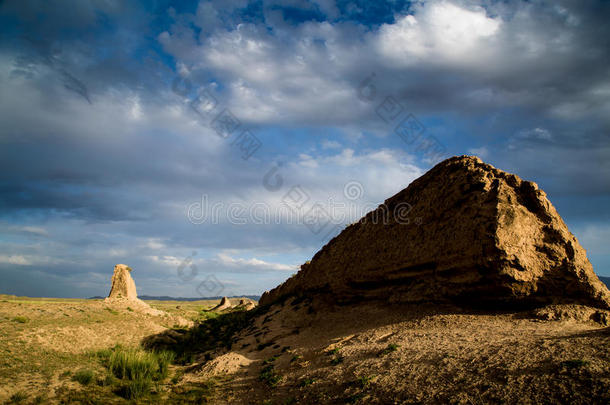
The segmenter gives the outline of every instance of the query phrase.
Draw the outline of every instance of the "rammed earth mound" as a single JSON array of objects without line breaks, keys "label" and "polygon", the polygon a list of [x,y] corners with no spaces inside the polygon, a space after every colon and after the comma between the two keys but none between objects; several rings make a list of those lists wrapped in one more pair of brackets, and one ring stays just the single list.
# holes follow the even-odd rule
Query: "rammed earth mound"
[{"label": "rammed earth mound", "polygon": [[[446,301],[450,302],[514,307],[555,303],[583,304],[610,309],[610,292],[595,274],[584,249],[570,231],[544,193],[537,185],[491,166],[472,156],[460,156],[445,160],[356,223],[349,226],[322,249],[294,276],[261,297],[260,304],[267,305],[289,296],[329,294],[337,301],[368,299],[383,299],[392,302]],[[412,206],[409,216],[421,219],[417,223],[401,221],[391,217],[388,223],[372,220],[406,202]]]}]

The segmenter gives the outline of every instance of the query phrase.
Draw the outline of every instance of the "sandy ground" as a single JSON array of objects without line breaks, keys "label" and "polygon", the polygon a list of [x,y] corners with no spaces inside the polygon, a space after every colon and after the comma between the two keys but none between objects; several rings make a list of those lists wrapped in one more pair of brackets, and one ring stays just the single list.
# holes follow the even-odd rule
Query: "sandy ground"
[{"label": "sandy ground", "polygon": [[[253,320],[251,325],[236,335],[231,348],[200,354],[192,365],[172,366],[171,381],[165,382],[166,403],[187,403],[172,395],[198,387],[214,386],[203,396],[189,397],[190,403],[239,404],[407,404],[411,403],[508,404],[547,403],[610,404],[610,329],[592,320],[600,318],[599,313],[585,307],[562,306],[541,311],[535,316],[530,312],[494,313],[431,305],[400,305],[370,302],[345,306],[335,306],[326,302],[290,301],[274,306]],[[125,307],[112,307],[100,300],[67,300],[35,299],[0,296],[0,403],[5,403],[17,391],[30,393],[25,403],[33,403],[36,395],[44,393],[50,403],[60,403],[62,391],[84,392],[92,403],[129,403],[110,392],[103,392],[102,402],[92,400],[104,387],[83,387],[64,375],[87,366],[102,375],[105,371],[91,356],[91,352],[116,345],[137,346],[144,339],[199,318],[202,308],[212,308],[217,302],[148,302],[166,313],[162,316],[154,316]]]},{"label": "sandy ground", "polygon": [[[490,403],[579,403],[583,404],[610,403],[610,329],[587,319],[570,319],[570,315],[595,312],[586,308],[566,307],[564,319],[552,321],[533,319],[530,313],[485,313],[438,306],[369,304],[332,308],[301,303],[294,306],[272,307],[268,314],[258,319],[255,327],[242,333],[230,352],[216,354],[214,360],[207,362],[184,379],[191,382],[229,373],[233,377],[221,386],[214,403],[241,404],[272,403],[351,403],[374,404],[431,403],[485,404]],[[279,381],[276,386],[260,375],[270,366]]]}]

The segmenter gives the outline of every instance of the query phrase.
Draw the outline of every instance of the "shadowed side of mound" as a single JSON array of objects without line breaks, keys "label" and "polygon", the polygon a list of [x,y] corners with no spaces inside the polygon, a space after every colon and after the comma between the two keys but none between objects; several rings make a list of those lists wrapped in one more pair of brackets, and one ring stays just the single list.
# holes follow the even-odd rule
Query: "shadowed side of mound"
[{"label": "shadowed side of mound", "polygon": [[[367,299],[379,299],[402,303],[429,301],[514,308],[550,304],[580,304],[610,309],[610,292],[595,274],[584,249],[570,231],[544,193],[536,184],[495,168],[475,157],[461,156],[445,160],[356,223],[349,226],[322,249],[290,279],[261,297],[260,305],[268,305],[290,296],[327,296],[338,302]],[[409,218],[418,218],[417,224],[402,216],[401,209],[409,208]]]}]

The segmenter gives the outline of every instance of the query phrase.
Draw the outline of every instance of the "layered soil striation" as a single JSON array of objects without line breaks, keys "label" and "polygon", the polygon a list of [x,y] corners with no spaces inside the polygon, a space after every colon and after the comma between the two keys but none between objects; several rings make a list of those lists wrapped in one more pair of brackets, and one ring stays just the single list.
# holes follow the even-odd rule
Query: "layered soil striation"
[{"label": "layered soil striation", "polygon": [[293,277],[261,297],[260,304],[267,305],[290,296],[330,295],[336,302],[363,299],[383,299],[392,302],[451,301],[449,302],[513,307],[556,303],[589,305],[601,308],[610,308],[610,292],[594,273],[585,251],[572,234],[544,193],[536,184],[495,168],[473,156],[460,156],[445,160],[356,223],[349,226],[322,249]]}]

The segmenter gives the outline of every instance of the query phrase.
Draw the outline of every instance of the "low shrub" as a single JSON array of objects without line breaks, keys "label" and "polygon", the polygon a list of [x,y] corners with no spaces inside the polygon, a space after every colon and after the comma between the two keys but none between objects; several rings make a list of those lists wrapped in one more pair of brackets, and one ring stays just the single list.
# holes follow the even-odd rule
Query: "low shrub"
[{"label": "low shrub", "polygon": [[28,398],[28,394],[22,391],[19,391],[15,393],[9,398],[9,403],[13,403],[16,404],[20,403],[24,401]]},{"label": "low shrub", "polygon": [[305,387],[314,383],[317,380],[314,378],[304,378],[306,379],[302,379],[299,384],[300,387]]},{"label": "low shrub", "polygon": [[119,387],[115,391],[115,393],[127,399],[136,399],[141,398],[149,394],[152,386],[152,382],[148,377],[143,379],[135,380],[130,380],[122,382]]},{"label": "low shrub", "polygon": [[366,388],[370,383],[373,378],[372,376],[361,376],[355,381],[356,385],[362,388]]},{"label": "low shrub", "polygon": [[332,349],[325,352],[325,354],[330,356],[333,355],[339,354],[340,350],[341,349],[337,347],[337,348]]},{"label": "low shrub", "polygon": [[399,348],[399,345],[395,344],[388,344],[388,346],[383,350],[379,353],[379,356],[383,356],[395,351]]},{"label": "low shrub", "polygon": [[88,369],[83,369],[79,370],[73,375],[72,380],[76,381],[83,385],[88,385],[93,381],[94,377],[94,373],[92,370]]},{"label": "low shrub", "polygon": [[118,385],[115,393],[127,399],[136,399],[148,395],[151,391],[153,383],[162,381],[166,379],[169,373],[169,366],[174,359],[175,353],[164,351],[148,351],[138,348],[125,348],[118,345],[113,348],[100,350],[94,353],[108,369],[110,374],[106,379],[98,381],[98,385],[104,386],[111,385]]},{"label": "low shrub", "polygon": [[160,352],[148,352],[141,349],[126,349],[120,348],[113,351],[108,360],[108,367],[114,376],[120,379],[139,380],[149,379],[156,380],[162,380],[166,378],[168,373],[168,367],[174,358],[174,354],[166,351]]},{"label": "low shrub", "polygon": [[278,357],[279,356],[274,356],[263,361],[264,366],[261,370],[259,377],[259,379],[267,384],[272,387],[275,387],[281,380],[281,375],[277,374],[274,369],[274,365],[273,364]]},{"label": "low shrub", "polygon": [[224,347],[230,349],[234,342],[233,337],[235,333],[244,329],[251,325],[252,319],[258,315],[263,309],[258,308],[250,311],[236,311],[222,314],[218,314],[211,312],[206,312],[207,319],[200,322],[193,328],[181,332],[181,336],[177,338],[174,334],[170,337],[177,343],[166,343],[165,339],[158,339],[158,336],[154,336],[148,339],[144,342],[145,347],[153,349],[162,349],[172,351],[176,356],[176,362],[179,364],[189,364],[193,359],[194,354],[210,351],[220,347]]}]

